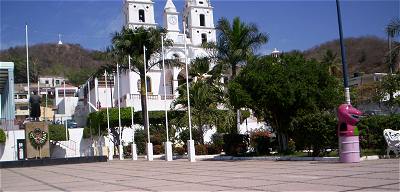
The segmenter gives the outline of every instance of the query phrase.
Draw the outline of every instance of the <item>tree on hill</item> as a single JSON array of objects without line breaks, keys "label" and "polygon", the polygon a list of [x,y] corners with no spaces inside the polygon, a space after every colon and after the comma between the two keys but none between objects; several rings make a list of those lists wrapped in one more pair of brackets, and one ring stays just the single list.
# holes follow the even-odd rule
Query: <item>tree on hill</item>
[{"label": "tree on hill", "polygon": [[[98,67],[104,65],[106,62],[103,57],[98,55],[102,55],[102,51],[93,51],[84,49],[78,44],[65,44],[61,45],[53,44],[36,44],[29,47],[30,77],[30,82],[36,82],[39,76],[47,75],[64,76],[69,79],[69,82],[77,86],[83,83],[96,71]],[[15,83],[26,83],[26,51],[24,46],[18,46],[0,51],[0,60],[14,62],[15,66]]]},{"label": "tree on hill", "polygon": [[[388,44],[389,52],[388,52],[386,61],[388,64],[390,69],[390,73],[392,73],[396,71],[396,65],[400,65],[400,64],[398,64],[400,49],[400,43],[394,39],[400,35],[400,18],[395,18],[397,19],[394,19],[388,24],[386,28],[386,32],[388,37]],[[400,66],[397,66],[398,70],[400,70]]]},{"label": "tree on hill", "polygon": [[[349,66],[349,74],[353,74],[357,72],[373,73],[382,72],[388,72],[388,68],[385,62],[385,57],[388,51],[387,44],[385,40],[377,37],[371,36],[364,36],[366,37],[349,38],[345,38],[344,42],[346,49],[346,56]],[[327,51],[331,51],[333,55],[340,54],[340,47],[339,40],[334,40],[319,45],[303,52],[306,58],[309,59],[313,58],[323,63],[323,60],[326,55]]]}]

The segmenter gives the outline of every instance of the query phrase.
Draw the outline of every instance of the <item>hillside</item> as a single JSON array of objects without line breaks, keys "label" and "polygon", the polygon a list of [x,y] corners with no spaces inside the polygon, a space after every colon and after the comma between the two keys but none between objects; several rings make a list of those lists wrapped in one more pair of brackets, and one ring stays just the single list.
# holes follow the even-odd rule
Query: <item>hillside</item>
[{"label": "hillside", "polygon": [[[387,41],[384,40],[377,37],[369,36],[364,37],[352,38],[346,38],[344,41],[346,49],[346,56],[347,62],[349,66],[349,75],[353,76],[354,73],[359,72],[369,73],[380,72],[389,72],[389,67],[385,63],[385,56],[388,50]],[[325,56],[327,50],[331,50],[336,55],[336,59],[341,63],[340,49],[340,45],[339,40],[333,40],[335,41],[330,41],[317,46],[303,52],[307,58],[312,58],[316,59],[320,61]]]},{"label": "hillside", "polygon": [[[30,78],[33,82],[37,81],[37,77],[41,75],[51,75],[66,76],[72,84],[79,85],[85,82],[91,74],[92,74],[102,65],[107,64],[104,60],[104,53],[100,51],[95,51],[84,49],[78,44],[65,44],[61,45],[53,44],[38,44],[29,47],[30,63]],[[384,62],[387,51],[387,42],[383,39],[370,36],[365,37],[351,38],[345,39],[347,59],[349,66],[349,75],[351,76],[356,72],[374,73],[375,72],[388,72],[388,67]],[[26,82],[26,51],[24,46],[10,48],[6,50],[0,51],[0,61],[11,61],[15,63],[15,82],[19,83]],[[313,58],[321,61],[328,49],[336,55],[336,62],[340,63],[340,45],[338,39],[321,44],[303,52],[306,58]]]},{"label": "hillside", "polygon": [[[65,44],[61,45],[53,44],[38,44],[29,47],[30,69],[30,77],[31,81],[37,81],[37,77],[43,75],[51,75],[64,76],[68,78],[72,84],[77,85],[85,82],[89,76],[97,70],[99,66],[106,64],[101,58],[103,53],[99,51],[93,51],[82,48],[79,44]],[[22,46],[17,46],[0,52],[0,61],[10,61],[15,63],[15,82],[18,83],[26,82],[26,49]]]}]

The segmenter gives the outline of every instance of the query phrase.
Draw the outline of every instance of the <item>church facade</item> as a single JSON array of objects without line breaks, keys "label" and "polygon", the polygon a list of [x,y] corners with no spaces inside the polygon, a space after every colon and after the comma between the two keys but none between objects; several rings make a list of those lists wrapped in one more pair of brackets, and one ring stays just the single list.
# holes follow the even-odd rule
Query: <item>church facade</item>
[{"label": "church facade", "polygon": [[[216,32],[214,24],[213,9],[209,0],[185,0],[183,9],[180,13],[172,0],[166,0],[163,15],[163,23],[161,26],[167,30],[166,39],[172,40],[173,45],[165,49],[165,59],[179,59],[182,63],[186,62],[190,63],[194,58],[207,56],[207,52],[200,46],[205,42],[216,42]],[[156,66],[152,67],[147,74],[148,92],[148,107],[149,111],[160,110],[164,110],[165,99],[167,102],[167,108],[169,109],[173,101],[178,95],[177,89],[180,82],[185,79],[186,75],[185,68],[179,67],[166,67],[165,77],[166,91],[164,95],[164,81],[163,70]],[[136,29],[142,26],[146,28],[159,26],[159,24],[155,22],[154,1],[150,0],[124,0],[123,10],[125,27]],[[140,93],[140,76],[134,72],[123,72],[120,76],[120,101],[122,107],[128,107],[133,106],[136,112],[141,110]],[[161,58],[153,58],[156,60],[161,60]]]}]

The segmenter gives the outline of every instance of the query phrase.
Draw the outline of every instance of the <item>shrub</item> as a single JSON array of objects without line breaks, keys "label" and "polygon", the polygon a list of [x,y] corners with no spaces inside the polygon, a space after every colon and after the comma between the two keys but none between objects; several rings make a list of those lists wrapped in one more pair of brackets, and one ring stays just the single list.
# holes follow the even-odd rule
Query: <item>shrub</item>
[{"label": "shrub", "polygon": [[387,145],[383,135],[383,130],[386,129],[400,130],[400,113],[395,115],[385,116],[374,116],[363,118],[361,120],[357,125],[360,131],[360,145],[362,149],[375,149],[379,150],[379,154],[385,154],[385,152]]},{"label": "shrub", "polygon": [[83,129],[83,138],[86,139],[91,137],[90,130],[90,128],[86,127]]},{"label": "shrub", "polygon": [[6,135],[3,129],[0,128],[0,143],[5,143],[6,141]]},{"label": "shrub", "polygon": [[249,141],[249,137],[248,135],[240,134],[226,134],[223,136],[224,142],[224,151],[225,151],[227,155],[237,155],[246,153],[248,147]]},{"label": "shrub", "polygon": [[174,154],[183,155],[185,154],[186,150],[184,147],[174,147],[173,150]]},{"label": "shrub", "polygon": [[153,153],[156,155],[158,155],[162,153],[163,152],[163,148],[162,145],[154,145],[153,148]]},{"label": "shrub", "polygon": [[335,115],[327,112],[314,112],[316,113],[311,113],[297,117],[293,120],[292,124],[293,138],[296,145],[297,149],[312,149],[313,151],[312,156],[318,156],[325,155],[325,149],[330,148],[337,148],[338,144],[337,131],[337,121]]},{"label": "shrub", "polygon": [[[192,129],[192,139],[194,140],[195,144],[196,146],[196,144],[200,144],[200,141],[204,140],[203,139],[202,135],[198,129]],[[184,144],[186,147],[187,140],[191,139],[190,138],[190,134],[189,129],[187,129],[183,130],[179,135],[179,138]]]},{"label": "shrub", "polygon": [[218,146],[214,144],[206,144],[205,146],[207,150],[207,153],[211,155],[212,154],[220,154],[222,151],[222,146],[221,148]]},{"label": "shrub", "polygon": [[207,149],[205,145],[196,145],[195,147],[195,151],[196,155],[206,155],[208,154]]},{"label": "shrub", "polygon": [[135,143],[137,147],[137,153],[140,154],[145,154],[147,142],[147,134],[145,130],[143,129],[137,129],[135,132]]},{"label": "shrub", "polygon": [[253,147],[256,153],[256,154],[261,155],[269,154],[270,152],[269,148],[271,148],[271,144],[270,137],[271,139],[271,134],[269,131],[258,129],[259,130],[255,130],[250,133],[250,143],[251,147]]},{"label": "shrub", "polygon": [[66,139],[66,132],[65,127],[64,125],[60,125],[52,124],[48,126],[49,130],[49,140],[58,141],[65,141]]},{"label": "shrub", "polygon": [[215,145],[212,147],[215,147],[217,151],[220,151],[219,154],[223,148],[224,144],[224,141],[223,134],[219,133],[214,133],[211,137],[212,145]]}]

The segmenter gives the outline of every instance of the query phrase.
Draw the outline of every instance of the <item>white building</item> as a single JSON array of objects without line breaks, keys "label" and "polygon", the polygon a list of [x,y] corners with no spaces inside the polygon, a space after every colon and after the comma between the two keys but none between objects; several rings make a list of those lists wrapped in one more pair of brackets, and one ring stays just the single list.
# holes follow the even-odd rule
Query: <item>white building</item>
[{"label": "white building", "polygon": [[[165,49],[165,59],[179,59],[182,63],[186,62],[190,63],[194,58],[207,56],[207,52],[202,48],[201,44],[205,42],[216,42],[216,31],[214,26],[213,9],[209,0],[185,0],[184,10],[182,10],[183,18],[179,18],[181,14],[177,10],[172,0],[167,0],[165,6],[163,14],[163,26],[167,31],[166,38],[173,41],[173,45]],[[174,67],[166,68],[166,94],[164,94],[163,79],[164,81],[163,70],[156,66],[149,70],[147,74],[148,90],[148,111],[164,110],[164,101],[167,101],[168,108],[178,95],[177,89],[180,81],[184,82],[186,73],[184,68]],[[89,79],[80,91],[80,101],[85,101],[80,104],[76,117],[107,107],[118,106],[118,93],[116,87],[118,80],[113,77],[109,77],[107,90],[105,86],[104,76]],[[124,25],[132,29],[154,27],[158,25],[155,21],[154,4],[153,0],[124,0],[123,8],[124,18]],[[120,78],[120,97],[121,107],[128,107],[133,106],[136,111],[141,111],[140,84],[140,76],[134,72],[121,71]],[[181,30],[180,26],[184,26],[185,31]],[[80,124],[85,124],[83,118]],[[154,58],[154,60],[159,60],[162,58]],[[185,43],[186,45],[186,55],[185,52]]]},{"label": "white building", "polygon": [[[166,38],[173,41],[173,45],[165,49],[165,59],[178,59],[182,62],[189,62],[198,57],[203,57],[207,56],[207,52],[202,48],[201,44],[207,42],[216,42],[216,31],[214,26],[213,13],[213,8],[208,0],[185,0],[185,5],[182,11],[184,18],[179,18],[180,14],[177,10],[172,0],[167,0],[165,6],[163,16],[163,26],[167,31]],[[162,68],[154,67],[147,73],[148,91],[148,111],[164,110],[164,101],[166,98],[168,109],[172,102],[178,95],[177,89],[179,85],[178,81],[185,79],[186,74],[185,69],[176,67],[166,68],[166,94],[164,94],[163,80],[164,80]],[[124,26],[134,29],[141,27],[156,27],[154,16],[154,2],[151,0],[124,0]],[[133,106],[136,112],[141,110],[140,91],[140,76],[133,72],[122,72],[120,79],[120,98],[122,107]],[[185,31],[181,30],[181,24]],[[155,58],[156,61],[162,58]],[[114,95],[117,93],[114,89]]]}]

